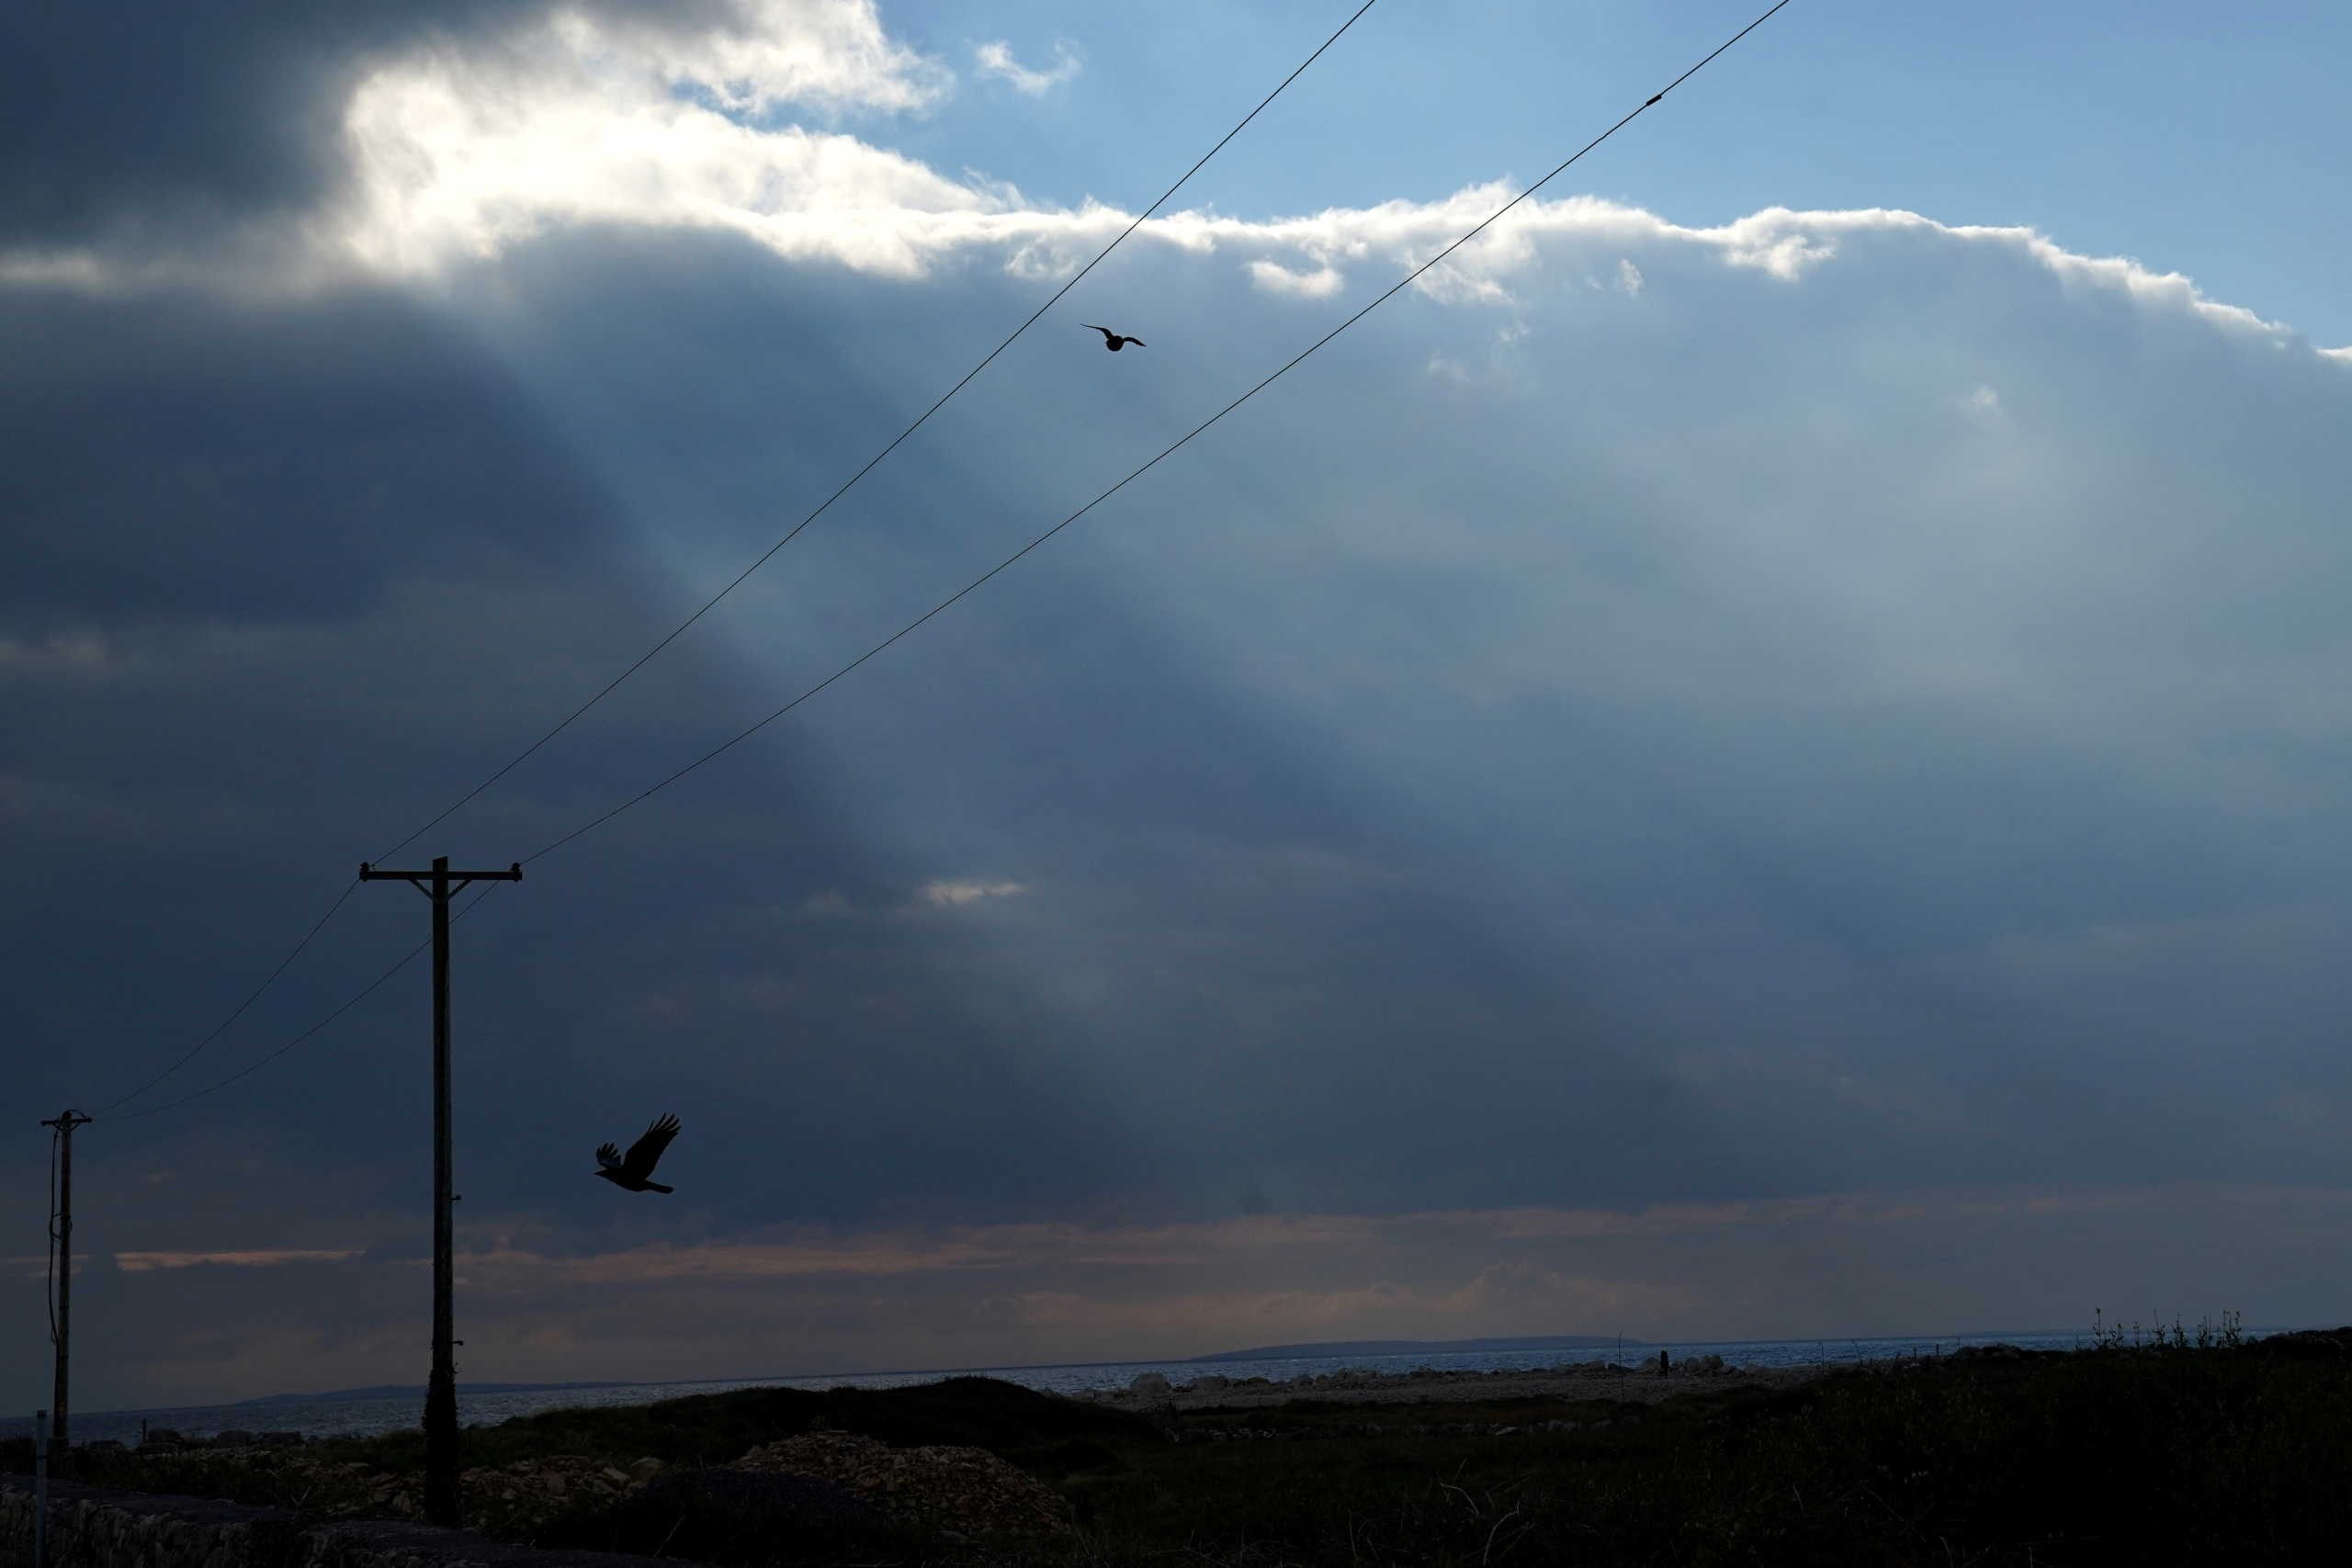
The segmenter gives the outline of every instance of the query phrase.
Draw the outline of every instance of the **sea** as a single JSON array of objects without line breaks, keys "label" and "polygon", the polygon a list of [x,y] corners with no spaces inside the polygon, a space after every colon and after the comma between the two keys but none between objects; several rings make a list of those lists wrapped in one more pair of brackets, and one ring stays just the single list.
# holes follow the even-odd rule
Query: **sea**
[{"label": "sea", "polygon": [[[1283,1381],[1350,1369],[1399,1376],[1424,1367],[1441,1371],[1531,1370],[1601,1361],[1635,1369],[1665,1349],[1676,1362],[1711,1353],[1736,1366],[1759,1368],[1853,1363],[1946,1355],[1966,1347],[2006,1342],[2029,1349],[2087,1348],[2086,1331],[1828,1339],[1648,1342],[1630,1340],[1582,1349],[1424,1351],[1397,1355],[1288,1356],[1258,1359],[1158,1360],[763,1377],[647,1383],[578,1384],[469,1391],[460,1383],[457,1401],[462,1425],[484,1426],[555,1408],[644,1404],[691,1394],[764,1387],[825,1390],[839,1387],[891,1388],[965,1375],[986,1376],[1062,1395],[1124,1388],[1138,1374],[1156,1371],[1179,1386],[1204,1375]],[[175,1429],[195,1438],[225,1430],[298,1431],[309,1438],[369,1436],[422,1425],[422,1392],[371,1393],[367,1397],[275,1395],[227,1404],[72,1413],[72,1441],[83,1443],[111,1438],[135,1445],[148,1427]],[[33,1417],[0,1417],[0,1438],[30,1435]],[[2244,1328],[2247,1338],[2284,1330]]]}]

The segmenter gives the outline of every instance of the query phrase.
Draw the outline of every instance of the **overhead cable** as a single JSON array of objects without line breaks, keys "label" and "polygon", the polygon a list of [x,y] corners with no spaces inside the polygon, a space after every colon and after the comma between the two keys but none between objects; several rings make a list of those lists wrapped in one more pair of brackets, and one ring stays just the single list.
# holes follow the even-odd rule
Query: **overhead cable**
[{"label": "overhead cable", "polygon": [[[282,1056],[322,1031],[390,980],[432,945],[430,937],[414,946],[345,1002],[271,1053],[237,1072],[205,1088],[174,1100],[143,1110],[105,1119],[108,1121],[129,1120],[169,1111],[228,1087]],[[452,925],[472,911],[500,884],[484,884],[482,892],[450,916]]]},{"label": "overhead cable", "polygon": [[609,682],[461,797],[376,858],[382,862],[469,804],[619,687],[758,570],[910,437],[1148,220],[1377,2],[1366,0],[1330,36],[1111,242],[944,393],[813,510],[695,612]]},{"label": "overhead cable", "polygon": [[[780,551],[942,408],[1161,207],[1369,10],[1377,0],[1364,0],[1347,19],[1122,231],[935,401],[805,517],[686,619],[585,702],[466,794],[374,859],[381,863],[482,794],[634,675]],[[355,880],[254,990],[231,1014],[176,1061],[137,1089],[101,1108],[98,1114],[139,1097],[189,1061],[236,1021],[280,976],[341,908],[357,884]]]},{"label": "overhead cable", "polygon": [[[1640,105],[1381,294],[1153,457],[944,600],[771,713],[662,780],[525,857],[523,864],[539,859],[630,809],[713,760],[854,671],[1006,570],[1256,395],[1510,211],[1784,8],[1790,0],[1780,0]],[[153,1114],[228,1086],[300,1043],[384,983],[424,949],[422,943],[340,1007],[263,1060],[202,1091],[134,1115]],[[479,897],[459,915],[480,905]]]},{"label": "overhead cable", "polygon": [[1453,254],[1645,111],[1791,2],[1780,0],[1740,31],[1479,222],[1253,386],[1125,476],[965,586],[789,701],[675,772],[524,858],[523,864],[537,860],[628,810],[710,761],[864,664],[1003,571],[1233,412]]},{"label": "overhead cable", "polygon": [[286,970],[335,915],[359,881],[356,878],[345,886],[320,918],[269,974],[230,1014],[178,1059],[133,1090],[100,1107],[96,1115],[104,1115],[113,1108],[139,1097],[187,1064],[237,1021]]}]

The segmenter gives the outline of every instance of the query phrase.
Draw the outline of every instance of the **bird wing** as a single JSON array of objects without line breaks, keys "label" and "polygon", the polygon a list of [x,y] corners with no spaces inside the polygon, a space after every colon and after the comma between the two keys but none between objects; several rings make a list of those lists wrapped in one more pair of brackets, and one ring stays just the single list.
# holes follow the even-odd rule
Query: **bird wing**
[{"label": "bird wing", "polygon": [[1114,335],[1109,329],[1091,323],[1081,323],[1081,325],[1090,329],[1103,333],[1107,338]]},{"label": "bird wing", "polygon": [[1148,346],[1142,339],[1132,337],[1127,337],[1125,342],[1138,346]]},{"label": "bird wing", "polygon": [[661,1156],[680,1130],[680,1124],[674,1114],[666,1114],[652,1123],[645,1134],[630,1146],[622,1167],[624,1173],[640,1179],[650,1176]]},{"label": "bird wing", "polygon": [[622,1163],[620,1153],[616,1145],[608,1142],[599,1145],[596,1151],[596,1159],[601,1167],[610,1169],[618,1169]]}]

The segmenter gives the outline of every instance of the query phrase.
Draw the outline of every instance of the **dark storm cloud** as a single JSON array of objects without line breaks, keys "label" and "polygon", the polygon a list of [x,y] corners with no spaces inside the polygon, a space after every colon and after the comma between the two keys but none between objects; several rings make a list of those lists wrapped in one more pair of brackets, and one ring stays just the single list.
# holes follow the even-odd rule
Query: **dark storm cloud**
[{"label": "dark storm cloud", "polygon": [[[1137,597],[1069,555],[1046,554],[753,746],[833,759],[821,833],[883,818],[898,823],[851,901],[883,906],[977,849],[1040,885],[983,923],[1072,946],[1068,966],[1121,977],[1109,996],[1080,1000],[982,950],[935,982],[888,958],[921,937],[905,924],[739,928],[714,915],[683,943],[662,932],[647,980],[673,1013],[681,1059],[726,1061],[725,1041],[763,1041],[724,1098],[731,1119],[769,1073],[777,1147],[804,1152],[814,1175],[786,1198],[836,1215],[1008,1216],[1022,1203],[1117,1205],[1136,1217],[1238,1202],[1250,1164],[1296,1166],[1287,1198],[1392,1203],[1434,1181],[1447,1202],[1713,1179],[1714,1162],[1689,1153],[1693,1109],[1657,1072],[1624,1063],[1639,1030],[1611,1004],[1609,977],[1496,948],[1469,891],[1447,887],[1382,788],[1318,762],[1276,713],[1193,664]],[[730,241],[636,240],[534,246],[509,275],[542,313],[506,354],[531,385],[621,385],[623,368],[655,354],[665,392],[598,399],[578,435],[583,450],[628,449],[648,493],[695,482],[701,526],[750,553],[798,512],[768,498],[811,493],[806,461],[856,427],[876,446],[890,429],[867,388],[937,376],[929,330],[899,320],[907,295],[821,269],[777,283],[751,248]],[[902,621],[1052,516],[1144,413],[1080,422],[1074,388],[1045,374],[1009,394],[1038,423],[1089,431],[1040,467],[1006,472],[957,443],[921,436],[910,463],[881,471],[713,620],[713,636],[772,648],[778,698]],[[616,831],[665,837],[742,796],[747,779],[720,765]],[[810,824],[744,809],[736,864],[783,852],[786,888],[807,863],[787,848]],[[1001,283],[945,278],[948,320],[1004,313]],[[895,1071],[871,1082],[864,1057],[812,1048],[861,1032],[887,1039]],[[1519,1064],[1512,1095],[1448,1052],[1460,1040]],[[710,1143],[728,1160],[767,1157],[749,1115]],[[638,303],[616,331],[595,324],[609,298]],[[1498,1126],[1474,1152],[1461,1127],[1484,1116]],[[760,976],[766,1016],[742,996],[743,975]],[[727,1192],[759,1190],[730,1165]],[[889,1127],[886,1155],[862,1129]]]},{"label": "dark storm cloud", "polygon": [[0,607],[19,635],[84,627],[352,618],[411,577],[469,581],[527,576],[611,545],[611,510],[490,362],[421,308],[392,296],[357,291],[309,302],[254,306],[153,299],[106,304],[33,292],[0,299],[0,324],[11,349],[0,379],[0,457],[13,525],[0,547]]},{"label": "dark storm cloud", "polygon": [[[33,322],[71,373],[26,386],[21,405],[41,415],[46,387],[66,408],[14,454],[48,526],[15,541],[11,714],[32,903],[15,908],[17,958],[51,976],[37,1097],[120,1091],[192,1041],[194,1010],[218,1017],[312,915],[357,857],[376,853],[650,641],[684,606],[673,593],[640,593],[641,555],[567,442],[537,425],[498,371],[416,313],[364,297],[253,311],[157,304],[47,310]],[[816,891],[847,886],[899,905],[951,863],[863,842],[862,809],[788,741],[682,786],[678,809],[535,871],[518,897],[465,927],[469,1104],[529,1106],[477,1201],[572,1206],[597,1127],[664,1086],[707,1104],[686,1145],[719,1220],[1023,1214],[1124,1184],[1115,1104],[1075,1104],[1060,1078],[1082,1043],[1017,987],[994,983],[938,922],[804,928],[789,912]],[[776,692],[689,645],[448,837],[500,865],[646,783],[650,758],[690,756]],[[413,1099],[413,969],[374,1018],[355,1018],[253,1101],[208,1102],[262,1140],[256,1158],[336,1164],[345,1201],[400,1201],[407,1135],[363,1109]],[[421,906],[397,887],[369,889],[237,1033],[141,1105],[203,1085],[322,1013],[421,933]],[[854,391],[819,406],[761,396],[739,373],[711,379],[758,409],[772,471],[802,492],[878,410]],[[154,1245],[233,1247],[237,1205],[191,1199],[155,1217]],[[711,430],[656,410],[637,436],[645,468],[711,460]],[[137,855],[139,897],[88,871],[96,843]],[[803,294],[785,363],[805,378],[822,349]],[[733,520],[745,537],[772,526],[764,495],[746,491]],[[697,339],[716,351],[737,341],[725,316],[707,319]],[[136,1041],[92,1084],[89,1050]],[[647,345],[622,332],[604,347],[624,355]],[[617,984],[582,985],[582,960]],[[594,246],[570,259],[599,276]],[[546,1063],[574,1065],[551,1090]]]},{"label": "dark storm cloud", "polygon": [[[999,1219],[1043,1206],[1148,1217],[1235,1203],[1253,1181],[1284,1205],[1467,1204],[1811,1188],[1857,1178],[1899,1150],[1946,1176],[1970,1169],[1964,1131],[1888,1124],[1861,1103],[1789,1101],[1821,1136],[1790,1139],[1757,1115],[1732,1123],[1671,1063],[1703,1041],[1770,1051],[1812,1034],[1843,1053],[1917,1038],[1932,1089],[1983,1050],[2030,1078],[2039,1023],[1927,962],[1961,936],[2210,905],[2250,863],[2218,844],[2159,857],[2199,813],[2103,761],[1996,749],[1927,708],[1875,716],[1615,702],[1527,688],[1465,705],[1453,683],[1521,621],[1516,592],[1453,562],[1397,573],[1327,534],[1324,517],[1381,520],[1419,489],[1475,527],[1515,505],[1490,485],[1472,507],[1401,460],[1332,466],[1354,438],[1319,424],[1313,398],[1290,405],[1284,446],[1258,448],[1246,425],[1219,450],[1265,476],[1246,516],[1190,491],[1210,468],[1172,468],[1166,497],[1101,517],[773,733],[547,865],[477,929],[481,967],[529,1005],[481,995],[481,1069],[505,1103],[557,1053],[625,1070],[656,1039],[669,1076],[722,1103],[705,1143],[724,1226],[764,1215]],[[556,437],[640,498],[694,494],[695,514],[646,509],[636,551],[740,560],[792,518],[828,457],[888,433],[887,384],[922,380],[933,328],[904,319],[909,292],[823,269],[784,276],[738,241],[551,240],[506,264],[534,315],[492,329],[518,400],[545,403],[560,386],[609,389],[560,417]],[[1080,423],[1090,383],[1015,365],[1007,400],[876,479],[715,618],[682,661],[658,666],[460,825],[492,864],[531,849],[902,622],[1109,474],[1128,431],[1204,384],[1202,345],[1109,424]],[[1264,669],[1340,682],[1329,715],[1390,755],[1379,768],[1337,764],[1276,701],[1197,665],[1203,626]],[[1713,921],[1747,951],[1693,997],[1657,948],[1562,935],[1645,902],[1682,922]],[[797,920],[812,897],[898,908],[930,877],[972,872],[1035,888],[965,922]],[[1611,519],[1577,497],[1570,513],[1650,553],[1659,615],[1705,615],[1708,568],[1666,553],[1681,523],[1648,503]],[[1306,577],[1216,566],[1182,542],[1204,529],[1238,561],[1318,535],[1333,547]],[[560,711],[551,683],[521,688],[486,634],[473,683],[494,682],[503,713]],[[514,1190],[561,1203],[576,1156],[549,1129],[546,1166],[517,1163]],[[948,317],[1004,311],[1002,285],[963,272],[931,286]],[[2089,1138],[1997,1152],[2055,1176],[2114,1151]],[[1684,646],[1704,667],[1759,625],[1751,604]],[[365,799],[390,748],[340,785],[322,750],[305,789]],[[605,1086],[591,1073],[546,1118],[601,1125]],[[1149,594],[1102,568],[1169,545]],[[190,766],[232,794],[257,781],[193,742]],[[1988,861],[1965,846],[2030,829],[2031,861]],[[435,666],[414,649],[357,688],[389,691]],[[751,1179],[772,1149],[807,1160],[783,1190]],[[430,795],[422,718],[399,775]],[[577,561],[599,604],[625,598],[594,556]],[[1021,471],[990,470],[988,448],[1053,454]],[[406,542],[420,576],[452,547],[429,535]],[[1564,868],[1548,890],[1523,888],[1513,861]],[[469,754],[494,761],[498,713],[483,713]],[[1605,458],[1606,434],[1578,434],[1578,452]],[[1803,670],[1802,634],[1773,656]],[[2024,767],[2041,794],[2003,795]]]},{"label": "dark storm cloud", "polygon": [[[1936,320],[1878,303],[1868,265],[1843,335],[1777,278],[1694,300],[1693,344],[1753,337],[1768,299],[1792,300],[1784,330],[1821,364],[1822,385],[1767,394],[1760,371],[1670,378],[1655,400],[1567,381],[1566,412],[1512,400],[1488,410],[1502,452],[1564,451],[1567,489],[1547,497],[1527,469],[1454,463],[1444,444],[1368,445],[1329,381],[1285,391],[1099,515],[801,716],[786,748],[835,758],[841,815],[894,818],[899,878],[853,890],[884,903],[921,878],[922,848],[962,854],[1046,888],[1003,942],[1024,964],[957,978],[1129,1152],[1114,1180],[1061,1182],[1071,1203],[1231,1203],[1271,1167],[1283,1203],[1492,1202],[1660,1190],[1792,1191],[1866,1178],[1891,1159],[1939,1179],[2148,1168],[2193,1139],[2199,1166],[2268,1162],[2258,1097],[2233,1108],[2226,1136],[2188,1100],[2149,1106],[2131,1122],[2096,1115],[2106,1064],[2051,998],[2028,1002],[1951,961],[1976,945],[2276,898],[2304,859],[2255,820],[2234,828],[2137,749],[2173,722],[2132,694],[2150,651],[2129,621],[2096,632],[2049,613],[2014,628],[1975,621],[1992,589],[1963,530],[1889,532],[1843,498],[1903,494],[1924,461],[1965,475],[1975,378],[2002,381],[2011,413],[2140,452],[2146,438],[2081,390],[2044,394],[2037,364],[2012,346],[1939,367],[1950,389],[1922,400],[1892,341],[1942,354]],[[616,384],[632,355],[657,348],[669,393],[598,400],[580,427],[594,450],[639,440],[636,484],[726,497],[791,493],[778,453],[814,454],[829,438],[797,384],[872,416],[858,386],[922,382],[938,357],[902,287],[812,268],[782,288],[741,243],[637,240],[533,246],[503,264],[544,314],[507,351],[533,387]],[[790,670],[884,634],[1143,454],[1142,426],[1215,401],[1205,371],[1282,312],[1244,296],[1213,329],[1194,269],[1123,279],[1197,323],[1170,370],[1118,391],[1024,344],[1005,389],[874,478],[719,623]],[[1963,657],[2058,660],[2067,711],[2018,732],[1971,700],[1851,697],[1883,634],[1833,601],[1807,550],[1822,530],[1849,530],[1885,608],[1916,602],[1930,630],[1996,634]],[[2111,318],[2076,354],[2134,350],[2202,365],[2204,412],[2149,411],[2179,432],[2262,406],[2282,513],[2302,517],[2312,373],[2265,344],[2220,349],[2177,321]],[[1843,443],[1818,522],[1793,513],[1816,458],[1722,434],[1777,400],[1797,421],[1859,422],[1875,374],[1903,386],[1883,448]],[[1305,849],[1385,874],[1366,886],[1294,876],[1222,894],[1208,865]],[[854,1211],[882,1183],[938,1193],[937,1169],[998,1181],[1019,1140],[952,1137],[955,1158],[843,1184]],[[2011,290],[2025,342],[2064,301],[2030,270],[1962,250],[1962,292]],[[1702,505],[1627,457],[1671,412],[1696,409],[1685,472],[1704,479]],[[1654,357],[1621,315],[1571,304],[1579,354],[1631,365]],[[1345,376],[1409,389],[1425,348],[1375,327]],[[985,274],[952,267],[922,287],[952,322],[1005,310]],[[2177,530],[2215,481],[2179,441],[2154,527]],[[1987,495],[2004,532],[2058,526],[2074,495]],[[752,549],[780,519],[728,501],[701,521]],[[1463,536],[1541,563],[1506,583],[1443,541]],[[2135,612],[2070,560],[2063,597],[2079,613]],[[2196,1076],[2178,1020],[2141,1021],[2163,1070]],[[1722,1049],[1814,1062],[1791,1072],[1690,1065]],[[815,998],[776,1006],[777,1026],[850,1023]],[[643,302],[623,335],[593,329],[604,297]],[[1108,999],[1034,974],[1105,976]],[[1865,1059],[1888,1080],[1822,1093]],[[1394,563],[1363,546],[1396,528],[1408,552]],[[1953,571],[1960,600],[1928,592],[1922,570]],[[1624,910],[1655,910],[1667,923],[1633,937]],[[827,1103],[864,1098],[834,1075]],[[1306,728],[1282,695],[1308,691]],[[855,965],[826,972],[861,996]],[[811,322],[856,351],[827,353]]]},{"label": "dark storm cloud", "polygon": [[321,6],[298,3],[169,6],[102,0],[90,6],[10,7],[0,39],[0,234],[12,241],[83,242],[128,225],[165,234],[180,224],[308,209],[339,176],[337,132],[345,91],[371,51],[445,28],[462,28],[525,9],[505,0],[415,4],[401,0]]},{"label": "dark storm cloud", "polygon": [[[2333,1180],[2339,863],[2335,616],[2346,566],[2326,519],[2341,368],[2129,281],[2070,273],[2020,243],[1863,215],[1766,215],[1729,239],[1566,206],[1533,242],[1394,307],[1001,578],[766,731],[529,870],[458,927],[458,1180],[489,1347],[542,1373],[739,1371],[771,1291],[797,1325],[875,1309],[898,1339],[832,1337],[843,1359],[914,1359],[927,1325],[972,1350],[1206,1324],[1421,1314],[1405,1333],[1605,1306],[1612,1269],[1655,1310],[1771,1268],[1769,1238],[1714,1273],[1605,1244],[1538,1257],[1422,1243],[1238,1291],[1235,1243],[1193,1246],[1196,1297],[1041,1250],[1019,1282],[973,1286],[956,1227],[1220,1225],[1243,1210],[1346,1217],[1725,1203],[1950,1181]],[[172,1058],[248,990],[351,874],[555,722],[772,544],[1044,296],[1022,236],[908,217],[858,182],[787,261],[769,211],[695,232],[741,127],[696,122],[625,180],[644,221],[592,228],[530,197],[572,149],[518,135],[472,200],[519,219],[485,249],[461,202],[413,299],[352,283],[85,296],[10,284],[9,481],[18,503],[0,609],[8,851],[29,894],[10,910],[11,1056],[31,1103],[91,1108]],[[685,764],[966,584],[1281,361],[1436,221],[1397,210],[1277,240],[1224,220],[1137,238],[1089,281],[1152,350],[1116,357],[1050,318],[806,536],[594,713],[401,856],[503,867]],[[395,1293],[422,1249],[425,976],[414,966],[311,1043],[188,1111],[82,1134],[85,1247],[186,1260],[185,1314],[136,1351],[152,1380],[259,1378],[276,1342],[324,1385],[415,1342]],[[383,12],[351,34],[231,32],[227,65],[281,84],[237,109],[194,85],[153,110],[214,151],[93,147],[86,183],[133,208],[151,184],[206,210],[311,212],[334,176],[323,105],[410,32]],[[244,1023],[145,1105],[259,1059],[425,934],[422,899],[370,884]],[[676,1108],[671,1198],[624,1199],[591,1178],[593,1146]],[[1890,1272],[1835,1225],[1802,1252],[1832,1298]],[[161,1264],[92,1284],[93,1313],[160,1299]],[[635,1291],[533,1335],[596,1269]],[[810,1235],[866,1258],[804,1290]],[[1341,299],[1249,270],[1271,255],[1298,278],[1329,257]],[[484,6],[419,21],[492,37],[514,14]],[[265,1333],[238,1314],[274,1287],[289,1304]],[[924,1276],[900,1297],[855,1275]]]},{"label": "dark storm cloud", "polygon": [[[328,6],[283,0],[158,5],[149,0],[94,0],[92,5],[9,6],[0,28],[0,243],[74,244],[103,240],[170,249],[229,221],[303,214],[338,186],[345,174],[341,118],[350,87],[376,60],[425,39],[462,51],[494,48],[499,29],[547,11],[544,0],[344,0]],[[584,5],[590,14],[611,10],[682,26],[725,16],[718,0],[670,0],[659,6]]]}]

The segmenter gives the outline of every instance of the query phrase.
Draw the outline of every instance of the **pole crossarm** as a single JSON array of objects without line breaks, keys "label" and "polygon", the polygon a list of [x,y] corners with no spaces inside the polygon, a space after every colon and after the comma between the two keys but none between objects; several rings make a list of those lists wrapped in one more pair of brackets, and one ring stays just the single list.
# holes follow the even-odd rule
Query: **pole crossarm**
[{"label": "pole crossarm", "polygon": [[474,881],[520,881],[523,874],[520,862],[513,863],[506,871],[451,871],[439,867],[430,870],[380,870],[363,861],[358,875],[362,881],[387,880],[404,880],[430,897],[441,897],[431,885],[446,881],[447,895],[458,892]]}]

